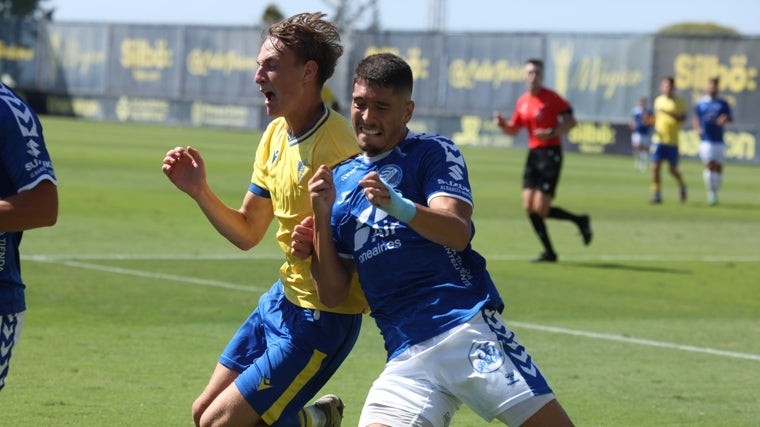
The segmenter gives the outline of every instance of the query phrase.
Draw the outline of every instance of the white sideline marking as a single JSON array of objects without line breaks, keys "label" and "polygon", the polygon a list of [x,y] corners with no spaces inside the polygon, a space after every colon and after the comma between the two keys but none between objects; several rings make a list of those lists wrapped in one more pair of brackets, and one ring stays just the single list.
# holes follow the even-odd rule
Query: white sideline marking
[{"label": "white sideline marking", "polygon": [[62,264],[67,266],[102,271],[112,273],[167,280],[190,283],[198,285],[215,287],[254,292],[263,292],[264,289],[256,287],[233,284],[209,279],[201,279],[194,277],[149,272],[138,270],[115,267],[105,266],[97,264],[86,263],[74,261],[54,261],[47,259],[43,260],[37,259],[41,262],[53,262]]},{"label": "white sideline marking", "polygon": [[515,321],[507,321],[508,324],[523,328],[555,333],[621,342],[647,346],[673,349],[728,357],[749,360],[760,361],[760,355],[720,350],[711,348],[686,345],[643,339],[628,337],[616,334],[610,334],[598,333],[555,327],[534,324]]},{"label": "white sideline marking", "polygon": [[[79,259],[92,260],[152,260],[156,259],[169,260],[238,259],[282,259],[282,254],[208,255],[126,255],[113,254],[109,255],[32,255],[21,258],[39,262],[58,263],[73,267],[97,270],[112,273],[185,282],[199,285],[254,292],[264,292],[261,288],[192,277],[142,271],[75,261]],[[760,361],[760,355],[720,350],[706,347],[701,347],[628,337],[616,334],[605,334],[508,320],[508,324],[523,328],[555,333],[621,342],[640,345],[680,350],[733,358]],[[637,257],[641,261],[670,261],[674,260],[689,261],[739,262],[754,260],[757,261],[760,257],[687,257],[667,258],[666,257]],[[629,257],[625,258],[618,256],[607,258],[618,260],[633,260]],[[586,257],[590,260],[598,260],[602,257]],[[523,260],[522,256],[508,259]]]},{"label": "white sideline marking", "polygon": [[[573,256],[561,256],[561,261],[613,261],[632,262],[636,261],[647,262],[760,262],[760,255],[756,256],[749,255],[745,256],[673,256],[651,255],[577,255]],[[490,255],[482,253],[481,254],[486,260],[501,261],[524,261],[529,259],[530,257],[514,255],[499,254]]]},{"label": "white sideline marking", "polygon": [[244,259],[261,260],[274,260],[283,259],[283,254],[263,253],[255,254],[251,253],[243,254],[48,254],[22,255],[22,259],[44,262],[50,262],[72,260],[179,260],[240,260]]},{"label": "white sideline marking", "polygon": [[[27,259],[36,261],[95,260],[233,260],[240,259],[263,260],[276,260],[283,259],[283,253],[247,253],[243,254],[88,254],[52,254],[22,255],[22,259]],[[673,256],[651,255],[578,255],[574,256],[562,256],[562,261],[612,261],[631,262],[635,261],[650,262],[760,262],[760,255],[732,256]],[[509,254],[489,254],[480,252],[486,260],[501,261],[524,261],[529,260],[531,256]]]}]

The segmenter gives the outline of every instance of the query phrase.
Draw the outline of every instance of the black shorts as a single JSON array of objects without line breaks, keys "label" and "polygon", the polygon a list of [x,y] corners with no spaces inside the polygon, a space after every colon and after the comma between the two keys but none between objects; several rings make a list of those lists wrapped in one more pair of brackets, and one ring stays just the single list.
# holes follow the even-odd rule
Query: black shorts
[{"label": "black shorts", "polygon": [[561,147],[541,147],[530,149],[527,157],[523,179],[523,189],[537,189],[542,192],[553,197],[555,194],[559,179],[562,165],[563,156]]}]

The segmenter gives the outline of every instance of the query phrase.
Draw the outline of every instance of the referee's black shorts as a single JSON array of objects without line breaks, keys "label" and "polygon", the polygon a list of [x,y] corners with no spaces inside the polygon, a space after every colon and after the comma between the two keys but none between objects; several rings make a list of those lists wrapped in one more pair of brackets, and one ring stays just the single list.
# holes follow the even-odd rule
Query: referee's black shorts
[{"label": "referee's black shorts", "polygon": [[561,145],[554,147],[538,147],[529,150],[526,162],[523,180],[523,189],[537,189],[543,193],[554,197],[556,192],[560,175],[563,159],[563,155]]}]

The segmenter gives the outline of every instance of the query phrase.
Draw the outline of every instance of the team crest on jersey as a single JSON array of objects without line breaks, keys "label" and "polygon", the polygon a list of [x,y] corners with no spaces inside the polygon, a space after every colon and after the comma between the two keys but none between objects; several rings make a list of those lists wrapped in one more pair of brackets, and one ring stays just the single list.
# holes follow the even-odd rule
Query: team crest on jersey
[{"label": "team crest on jersey", "polygon": [[398,165],[393,164],[387,165],[379,169],[378,174],[386,183],[395,187],[401,182],[403,175],[401,168]]},{"label": "team crest on jersey", "polygon": [[471,364],[476,371],[480,373],[489,373],[498,370],[505,362],[505,357],[499,345],[490,341],[474,341],[469,352],[469,357]]}]

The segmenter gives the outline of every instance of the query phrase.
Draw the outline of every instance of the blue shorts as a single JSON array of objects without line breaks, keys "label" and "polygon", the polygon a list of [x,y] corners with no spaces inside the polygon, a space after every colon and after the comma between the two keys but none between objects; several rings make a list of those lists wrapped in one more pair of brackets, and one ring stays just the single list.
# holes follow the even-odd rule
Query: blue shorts
[{"label": "blue shorts", "polygon": [[262,295],[256,308],[235,334],[223,352],[219,360],[221,364],[240,373],[234,383],[248,402],[267,424],[274,426],[298,425],[297,414],[325,384],[345,359],[357,340],[362,320],[362,314],[339,314],[298,307],[285,298],[282,283],[278,280],[269,291]]},{"label": "blue shorts", "polygon": [[652,151],[651,160],[655,162],[666,160],[673,166],[677,165],[679,161],[679,155],[678,146],[670,145],[659,143],[654,143],[652,147]]}]

